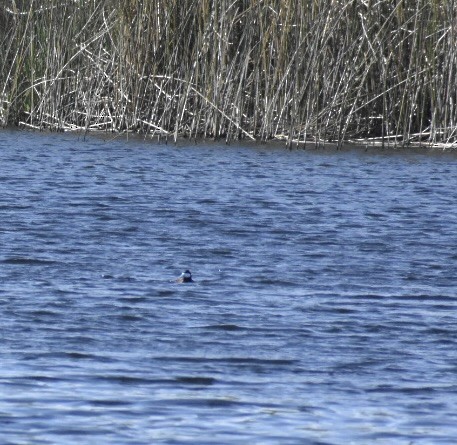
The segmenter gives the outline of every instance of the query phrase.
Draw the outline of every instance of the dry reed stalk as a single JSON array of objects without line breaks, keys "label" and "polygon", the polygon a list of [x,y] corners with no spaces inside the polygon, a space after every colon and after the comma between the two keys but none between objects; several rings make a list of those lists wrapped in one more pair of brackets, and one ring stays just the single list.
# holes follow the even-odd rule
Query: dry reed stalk
[{"label": "dry reed stalk", "polygon": [[332,140],[340,143],[352,139],[379,140],[395,146],[416,142],[451,144],[457,142],[457,16],[455,0],[398,0],[394,2],[339,0],[317,0],[310,2],[295,0],[166,0],[79,0],[72,2],[49,0],[44,7],[32,0],[0,6],[0,120],[3,125],[20,123],[36,128],[66,129],[76,128],[142,132],[167,137],[214,137],[229,140],[239,138],[261,139],[284,138],[287,145]]}]

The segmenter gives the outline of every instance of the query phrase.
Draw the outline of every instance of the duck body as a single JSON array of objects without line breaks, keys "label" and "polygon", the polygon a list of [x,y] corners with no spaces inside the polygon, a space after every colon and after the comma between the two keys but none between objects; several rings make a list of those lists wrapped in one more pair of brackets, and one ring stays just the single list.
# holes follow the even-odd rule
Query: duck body
[{"label": "duck body", "polygon": [[189,270],[185,270],[176,280],[177,283],[190,283],[194,282],[192,278],[191,272]]}]

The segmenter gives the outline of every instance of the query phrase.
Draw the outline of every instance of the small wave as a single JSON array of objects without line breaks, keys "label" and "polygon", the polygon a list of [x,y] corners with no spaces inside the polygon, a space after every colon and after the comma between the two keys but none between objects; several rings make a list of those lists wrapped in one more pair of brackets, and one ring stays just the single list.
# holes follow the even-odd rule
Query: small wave
[{"label": "small wave", "polygon": [[101,375],[91,377],[95,380],[112,383],[126,385],[155,385],[159,384],[162,385],[166,383],[175,383],[175,379],[157,378],[152,378],[140,377],[128,375]]},{"label": "small wave", "polygon": [[143,303],[148,300],[147,299],[147,298],[143,296],[124,296],[117,299],[117,301],[121,303],[126,303],[130,304]]},{"label": "small wave", "polygon": [[105,399],[98,399],[96,400],[90,400],[88,403],[93,406],[98,407],[120,407],[129,406],[132,404],[128,401],[123,400]]},{"label": "small wave", "polygon": [[16,379],[17,383],[30,382],[51,383],[66,381],[71,381],[71,379],[69,378],[65,378],[61,376],[56,376],[42,375],[36,374],[38,375],[34,375],[22,376]]},{"label": "small wave", "polygon": [[[172,297],[176,295],[176,291],[173,289],[158,289],[154,295],[154,296],[159,297]],[[175,284],[174,282],[173,284]]]},{"label": "small wave", "polygon": [[25,257],[11,257],[9,258],[3,259],[1,262],[4,264],[19,265],[47,265],[54,264],[57,262],[52,260],[47,260],[35,258]]},{"label": "small wave", "polygon": [[57,311],[46,309],[36,309],[38,310],[33,310],[27,313],[36,321],[38,321],[42,318],[46,318],[49,317],[51,318],[58,317],[62,315],[61,311]]},{"label": "small wave", "polygon": [[244,406],[252,406],[254,405],[244,402],[240,402],[240,401],[227,398],[175,398],[173,399],[159,400],[155,403],[159,404],[162,403],[168,406],[171,405],[176,406],[195,407],[210,407],[214,408],[221,407]]},{"label": "small wave", "polygon": [[257,365],[293,365],[298,363],[298,360],[284,359],[266,359],[262,358],[242,357],[216,357],[212,358],[204,357],[178,356],[174,357],[160,356],[155,358],[156,360],[163,361],[169,361],[191,363],[229,363],[241,365],[243,364],[250,365],[254,364]]},{"label": "small wave", "polygon": [[122,322],[124,321],[127,322],[135,322],[144,320],[144,317],[140,316],[142,315],[132,314],[123,314],[115,317],[118,320]]},{"label": "small wave", "polygon": [[436,392],[437,388],[429,386],[419,386],[415,387],[411,386],[406,387],[398,386],[384,385],[380,385],[366,391],[370,392],[379,393],[390,393],[413,394],[427,394]]},{"label": "small wave", "polygon": [[206,377],[202,377],[183,376],[175,378],[175,382],[182,383],[196,385],[202,385],[207,386],[212,385],[216,382],[216,378]]},{"label": "small wave", "polygon": [[202,327],[205,329],[216,330],[230,331],[234,331],[243,330],[244,328],[234,324],[219,324],[217,325],[210,325]]},{"label": "small wave", "polygon": [[51,352],[31,353],[27,354],[24,358],[25,361],[34,361],[43,359],[48,360],[58,360],[62,361],[69,360],[84,360],[96,362],[107,362],[109,363],[113,361],[111,358],[100,355],[75,351],[59,351],[55,352]]}]

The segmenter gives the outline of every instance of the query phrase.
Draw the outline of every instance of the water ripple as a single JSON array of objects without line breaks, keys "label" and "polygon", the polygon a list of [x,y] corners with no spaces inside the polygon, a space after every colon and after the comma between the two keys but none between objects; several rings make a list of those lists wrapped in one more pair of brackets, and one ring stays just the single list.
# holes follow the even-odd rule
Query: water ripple
[{"label": "water ripple", "polygon": [[[456,327],[457,191],[453,185],[457,170],[454,154],[343,150],[288,151],[271,146],[228,146],[214,142],[172,147],[130,137],[128,141],[2,131],[0,174],[0,235],[3,249],[0,261],[0,353],[3,365],[0,372],[2,443],[103,443],[128,445],[165,444],[237,444],[242,443],[332,445],[365,443],[402,444],[452,443],[457,435],[455,372],[457,368]],[[190,286],[173,282],[184,269],[191,269],[195,282]]]}]

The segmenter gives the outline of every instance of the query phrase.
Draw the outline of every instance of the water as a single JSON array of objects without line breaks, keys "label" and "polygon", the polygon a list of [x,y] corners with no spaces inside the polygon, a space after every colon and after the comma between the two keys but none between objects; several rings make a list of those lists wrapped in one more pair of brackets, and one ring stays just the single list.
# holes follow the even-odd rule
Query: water
[{"label": "water", "polygon": [[[457,293],[456,289],[457,243],[457,157],[452,154],[347,150],[289,151],[278,147],[180,143],[178,147],[132,139],[128,141],[4,131],[0,133],[0,360],[0,440],[2,444],[217,444],[449,444],[457,440]],[[177,286],[171,281],[188,267],[197,283]]]}]

